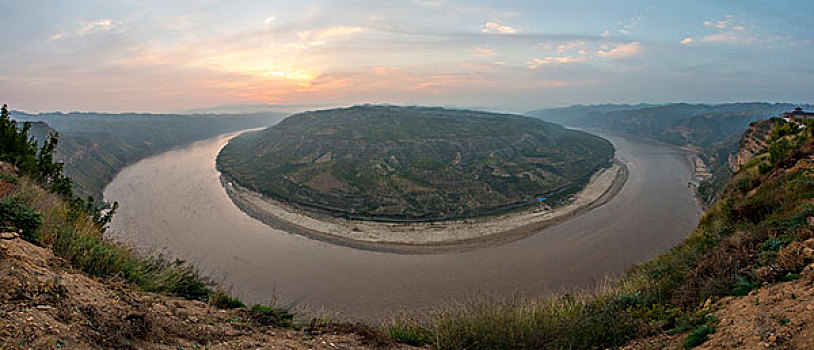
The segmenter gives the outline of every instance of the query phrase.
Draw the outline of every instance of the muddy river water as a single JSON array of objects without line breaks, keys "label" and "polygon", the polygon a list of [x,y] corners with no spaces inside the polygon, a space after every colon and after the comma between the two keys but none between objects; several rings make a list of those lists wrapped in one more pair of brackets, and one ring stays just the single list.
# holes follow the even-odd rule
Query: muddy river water
[{"label": "muddy river water", "polygon": [[607,276],[622,272],[633,264],[646,260],[680,242],[698,222],[700,210],[688,185],[692,175],[692,166],[685,153],[676,148],[633,138],[605,135],[617,148],[617,156],[629,169],[628,179],[621,191],[607,203],[571,220],[511,243],[463,252],[429,255],[409,255],[359,250],[318,241],[271,228],[245,214],[232,203],[221,185],[214,158],[232,135],[224,135],[145,159],[122,170],[105,189],[104,198],[119,202],[120,208],[108,232],[113,237],[144,251],[190,262],[248,303],[269,302],[301,305],[350,318],[380,318],[399,310],[428,308],[443,302],[485,292],[530,294],[565,288],[593,286]]}]

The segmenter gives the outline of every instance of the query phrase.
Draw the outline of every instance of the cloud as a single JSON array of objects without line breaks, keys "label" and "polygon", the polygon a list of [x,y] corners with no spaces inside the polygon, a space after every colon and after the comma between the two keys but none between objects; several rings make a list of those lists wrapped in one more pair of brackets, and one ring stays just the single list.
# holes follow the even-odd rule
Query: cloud
[{"label": "cloud", "polygon": [[551,57],[535,58],[528,62],[528,69],[536,69],[543,65],[558,64],[563,64],[581,62],[587,61],[588,57],[586,56],[559,56],[555,57],[553,56],[549,56]]},{"label": "cloud", "polygon": [[63,38],[67,35],[63,32],[52,35],[52,36],[49,37],[49,40],[54,41],[63,39]]},{"label": "cloud", "polygon": [[601,39],[602,38],[606,38],[609,37],[610,33],[609,34],[609,30],[605,30],[604,32],[600,34]]},{"label": "cloud", "polygon": [[83,22],[81,27],[78,31],[78,35],[82,36],[90,34],[97,32],[106,32],[111,30],[118,23],[113,21],[110,19],[103,19],[98,21],[90,22]]},{"label": "cloud", "polygon": [[474,49],[470,50],[470,52],[472,55],[484,57],[492,57],[498,55],[498,53],[494,50],[490,48],[486,47],[479,47]]},{"label": "cloud", "polygon": [[619,24],[623,27],[619,29],[618,30],[619,33],[625,35],[631,35],[633,28],[634,30],[643,19],[643,17],[641,16],[637,16],[632,18],[628,21],[628,22],[624,24],[620,22]]},{"label": "cloud", "polygon": [[420,6],[425,7],[437,7],[442,5],[446,1],[442,0],[413,0],[413,3]]},{"label": "cloud", "polygon": [[366,28],[357,26],[334,26],[318,30],[310,30],[298,33],[298,38],[305,40],[309,40],[324,41],[332,38],[348,36],[366,31]]},{"label": "cloud", "polygon": [[728,14],[724,20],[709,21],[705,21],[703,24],[707,27],[718,29],[725,29],[730,26],[732,21],[734,18],[734,16]]},{"label": "cloud", "polygon": [[638,42],[632,42],[625,44],[621,44],[615,47],[608,49],[602,49],[597,52],[597,56],[607,58],[628,58],[638,56],[642,54],[642,45]]},{"label": "cloud", "polygon": [[269,16],[265,18],[263,22],[267,25],[272,23],[272,22],[276,20],[276,17],[274,16]]},{"label": "cloud", "polygon": [[758,38],[751,34],[745,25],[743,25],[739,19],[732,15],[726,15],[723,19],[703,21],[703,26],[716,33],[702,35],[695,37],[688,37],[681,41],[682,44],[697,43],[721,43],[744,44],[749,44],[758,41]]},{"label": "cloud", "polygon": [[491,21],[486,23],[482,26],[481,31],[482,33],[491,34],[517,34],[518,30],[510,26],[502,24],[498,22]]},{"label": "cloud", "polygon": [[364,32],[368,29],[364,27],[356,26],[335,26],[317,30],[309,30],[300,32],[296,35],[304,42],[286,44],[285,46],[289,48],[300,49],[304,49],[324,45],[331,39],[344,37]]},{"label": "cloud", "polygon": [[586,45],[586,41],[582,40],[577,40],[575,41],[571,41],[561,44],[557,46],[557,51],[560,52],[568,51],[581,48]]}]

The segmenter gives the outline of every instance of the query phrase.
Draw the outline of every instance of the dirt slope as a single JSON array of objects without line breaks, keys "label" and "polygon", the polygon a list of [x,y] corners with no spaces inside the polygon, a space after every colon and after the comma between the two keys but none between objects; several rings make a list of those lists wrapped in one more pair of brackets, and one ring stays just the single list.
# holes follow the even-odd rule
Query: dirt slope
[{"label": "dirt slope", "polygon": [[764,349],[768,348],[787,349],[814,349],[814,264],[808,266],[797,280],[766,286],[750,293],[748,296],[735,298],[727,297],[714,304],[718,310],[714,313],[720,322],[715,334],[710,335],[710,339],[697,349],[718,349],[725,348],[748,349]]},{"label": "dirt slope", "polygon": [[[727,297],[707,305],[719,322],[714,333],[709,335],[709,339],[695,349],[703,350],[722,349],[792,349],[809,350],[814,349],[814,264],[810,264],[801,274],[800,278],[792,281],[766,285],[742,297]],[[682,343],[686,333],[672,336],[663,335],[637,340],[622,349],[682,349]],[[814,245],[814,240],[809,243]]]},{"label": "dirt slope", "polygon": [[49,250],[36,246],[5,232],[0,240],[0,349],[44,349],[55,348],[78,349],[112,348],[153,349],[359,349],[406,348],[395,344],[387,337],[363,325],[332,325],[307,328],[299,331],[260,326],[251,322],[247,310],[221,310],[200,302],[140,292],[119,281],[93,279],[73,269]]}]

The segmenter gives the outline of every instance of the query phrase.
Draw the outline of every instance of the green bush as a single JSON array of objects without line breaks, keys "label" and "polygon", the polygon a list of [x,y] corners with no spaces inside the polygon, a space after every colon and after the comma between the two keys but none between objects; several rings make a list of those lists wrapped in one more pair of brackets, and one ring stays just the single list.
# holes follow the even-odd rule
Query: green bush
[{"label": "green bush", "polygon": [[42,224],[42,214],[34,210],[16,197],[9,197],[0,201],[0,228],[4,231],[16,231],[21,230],[22,238],[33,242],[36,238],[35,236],[37,231]]},{"label": "green bush", "polygon": [[770,173],[773,169],[773,167],[771,164],[765,163],[760,163],[758,166],[758,167],[760,174],[766,174]]},{"label": "green bush", "polygon": [[759,285],[751,281],[746,277],[742,276],[738,276],[731,289],[729,294],[736,296],[745,296],[751,291],[759,286]]},{"label": "green bush", "polygon": [[411,318],[405,318],[397,322],[393,322],[384,328],[385,333],[398,342],[419,347],[434,343],[434,335],[431,329],[427,328],[427,326],[416,320]]},{"label": "green bush", "polygon": [[787,282],[799,279],[801,276],[800,274],[796,273],[790,273],[786,275],[782,277],[781,277],[780,281],[783,282]]},{"label": "green bush", "polygon": [[110,243],[95,235],[81,232],[70,228],[65,228],[54,238],[53,249],[55,253],[68,260],[75,266],[92,276],[107,277],[117,276],[137,285],[145,291],[162,293],[184,297],[189,299],[202,300],[209,296],[210,292],[209,286],[210,282],[201,276],[193,269],[183,265],[182,261],[167,263],[159,258],[141,258],[135,253],[123,247]]},{"label": "green bush", "polygon": [[287,310],[270,306],[256,304],[250,310],[250,316],[253,321],[262,325],[289,328],[294,327],[294,315]]},{"label": "green bush", "polygon": [[707,324],[700,326],[694,330],[683,339],[682,347],[686,349],[690,349],[702,344],[708,339],[708,334],[713,334],[715,331],[714,326],[706,325]]},{"label": "green bush", "polygon": [[214,306],[223,309],[229,309],[244,308],[247,306],[238,299],[232,297],[225,293],[218,291],[209,296],[209,303]]}]

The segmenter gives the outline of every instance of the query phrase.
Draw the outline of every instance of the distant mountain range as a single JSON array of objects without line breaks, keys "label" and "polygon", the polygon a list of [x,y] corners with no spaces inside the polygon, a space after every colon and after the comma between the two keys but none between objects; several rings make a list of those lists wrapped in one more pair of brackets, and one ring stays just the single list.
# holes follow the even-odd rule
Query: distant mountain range
[{"label": "distant mountain range", "polygon": [[[771,104],[767,103],[738,103],[709,105],[677,103],[664,105],[614,105],[576,106],[532,111],[527,114],[552,122],[567,126],[589,128],[599,128],[627,133],[673,144],[705,147],[745,130],[750,122],[778,115],[783,112],[790,111],[799,105],[784,103]],[[812,106],[801,106],[808,109]]]},{"label": "distant mountain range", "polygon": [[231,104],[227,105],[222,105],[205,108],[187,110],[179,113],[182,114],[245,114],[266,113],[270,112],[275,113],[291,114],[311,110],[331,107],[335,105],[286,105],[264,104]]},{"label": "distant mountain range", "polygon": [[730,154],[736,152],[741,135],[748,127],[751,122],[776,116],[784,112],[791,111],[798,106],[810,111],[814,106],[785,103],[756,103],[696,104],[679,103],[660,105],[647,104],[631,105],[577,105],[569,107],[535,110],[526,114],[566,126],[582,128],[597,128],[655,140],[680,146],[696,149],[713,172],[713,178],[703,183],[700,189],[701,195],[706,201],[712,201],[732,174],[727,164]]}]

